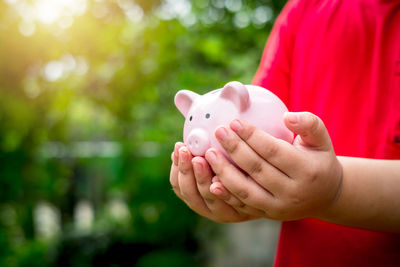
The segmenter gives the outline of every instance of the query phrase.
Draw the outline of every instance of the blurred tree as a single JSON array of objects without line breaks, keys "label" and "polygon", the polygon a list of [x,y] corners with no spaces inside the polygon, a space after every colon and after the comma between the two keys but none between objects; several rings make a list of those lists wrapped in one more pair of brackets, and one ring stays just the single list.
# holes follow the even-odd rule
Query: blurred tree
[{"label": "blurred tree", "polygon": [[192,266],[203,262],[196,239],[197,217],[173,195],[168,182],[170,155],[174,142],[181,139],[183,119],[173,106],[173,96],[178,89],[186,88],[203,93],[234,79],[249,83],[257,67],[268,32],[285,1],[271,0],[136,0],[76,0],[72,1],[30,0],[2,0],[0,4],[0,64],[0,266],[64,265],[83,266],[99,263],[123,265],[153,266],[165,261],[176,266]]}]

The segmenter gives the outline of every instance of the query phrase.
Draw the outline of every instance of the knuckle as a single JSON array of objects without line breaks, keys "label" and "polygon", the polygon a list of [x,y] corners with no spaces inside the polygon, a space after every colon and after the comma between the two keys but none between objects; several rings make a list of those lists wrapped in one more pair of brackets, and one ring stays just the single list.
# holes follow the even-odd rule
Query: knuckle
[{"label": "knuckle", "polygon": [[235,197],[231,195],[228,195],[224,201],[228,204],[233,207],[244,207],[245,205],[244,203]]},{"label": "knuckle", "polygon": [[251,125],[249,125],[243,132],[243,134],[241,136],[242,139],[246,141],[252,138],[254,135],[256,129],[255,126]]},{"label": "knuckle", "polygon": [[296,191],[291,190],[288,192],[288,196],[287,201],[289,206],[296,206],[300,205],[303,201],[302,196]]},{"label": "knuckle", "polygon": [[257,175],[263,172],[263,166],[261,162],[257,160],[250,163],[249,170],[249,174],[253,175]]},{"label": "knuckle", "polygon": [[305,199],[307,193],[305,191],[307,190],[304,185],[295,182],[287,186],[287,187],[283,196],[283,200],[282,198],[281,203],[285,208],[290,208],[292,209],[299,206],[303,203],[304,203]]},{"label": "knuckle", "polygon": [[241,189],[236,191],[236,195],[241,199],[245,200],[249,198],[249,193],[248,191],[244,189]]},{"label": "knuckle", "polygon": [[232,206],[239,209],[244,209],[246,206],[247,205],[242,202],[238,201],[234,203],[233,202]]},{"label": "knuckle", "polygon": [[204,201],[208,204],[211,205],[215,203],[215,199],[207,197],[204,197]]},{"label": "knuckle", "polygon": [[264,148],[266,156],[268,157],[272,157],[276,155],[278,152],[278,146],[275,144],[271,143],[271,144],[267,146]]},{"label": "knuckle", "polygon": [[235,153],[238,149],[239,145],[239,142],[235,139],[227,141],[226,145],[224,147],[227,153],[231,154]]},{"label": "knuckle", "polygon": [[179,167],[179,172],[183,175],[188,175],[190,172],[191,168],[188,166],[183,165],[185,164],[180,164]]},{"label": "knuckle", "polygon": [[308,118],[309,120],[310,128],[310,132],[313,133],[317,132],[318,131],[320,127],[320,122],[321,124],[320,120],[317,116],[310,113],[307,113]]},{"label": "knuckle", "polygon": [[223,201],[232,206],[233,206],[232,203],[232,196],[230,194],[227,194],[219,196],[219,199],[223,200]]},{"label": "knuckle", "polygon": [[181,167],[180,172],[182,175],[187,175],[189,173],[188,169],[182,168]]}]

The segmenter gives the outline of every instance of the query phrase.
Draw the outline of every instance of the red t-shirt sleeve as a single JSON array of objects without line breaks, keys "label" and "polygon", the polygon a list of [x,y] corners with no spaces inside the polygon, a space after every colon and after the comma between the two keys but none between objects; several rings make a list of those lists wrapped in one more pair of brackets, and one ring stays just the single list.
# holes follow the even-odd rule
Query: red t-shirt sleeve
[{"label": "red t-shirt sleeve", "polygon": [[297,0],[290,0],[285,6],[278,17],[267,41],[259,67],[253,80],[252,84],[266,88],[274,93],[287,105],[289,100],[290,76],[292,56],[294,43],[296,36],[296,29],[300,21],[300,15],[303,9],[301,1]]}]

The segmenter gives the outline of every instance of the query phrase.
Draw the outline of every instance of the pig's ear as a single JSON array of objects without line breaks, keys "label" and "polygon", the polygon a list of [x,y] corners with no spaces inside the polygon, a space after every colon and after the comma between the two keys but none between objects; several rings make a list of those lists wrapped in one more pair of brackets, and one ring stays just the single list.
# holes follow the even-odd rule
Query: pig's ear
[{"label": "pig's ear", "polygon": [[191,91],[187,90],[180,90],[175,96],[174,102],[179,111],[183,114],[183,115],[185,118],[192,104],[199,95]]},{"label": "pig's ear", "polygon": [[236,105],[241,112],[245,111],[250,105],[249,94],[248,90],[246,86],[239,82],[234,81],[226,84],[222,90],[221,95],[221,97],[231,101]]}]

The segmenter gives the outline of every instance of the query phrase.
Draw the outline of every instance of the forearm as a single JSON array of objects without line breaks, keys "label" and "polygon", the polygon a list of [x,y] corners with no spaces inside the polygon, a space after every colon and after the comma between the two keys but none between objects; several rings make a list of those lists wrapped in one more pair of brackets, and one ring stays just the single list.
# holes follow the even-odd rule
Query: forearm
[{"label": "forearm", "polygon": [[328,221],[344,225],[382,231],[396,232],[400,232],[400,160],[380,160],[359,158],[343,157],[338,158],[343,167],[343,176],[341,189],[337,198],[332,205],[320,218]]}]

